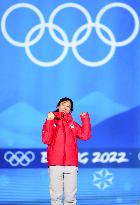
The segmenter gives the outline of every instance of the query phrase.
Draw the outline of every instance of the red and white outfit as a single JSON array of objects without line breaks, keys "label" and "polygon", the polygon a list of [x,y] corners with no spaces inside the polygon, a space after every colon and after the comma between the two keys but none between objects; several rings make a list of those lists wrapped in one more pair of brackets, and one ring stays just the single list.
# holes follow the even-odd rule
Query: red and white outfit
[{"label": "red and white outfit", "polygon": [[82,126],[81,126],[73,120],[71,115],[69,112],[68,114],[60,112],[53,112],[55,116],[53,120],[46,120],[43,126],[42,133],[42,139],[43,143],[48,145],[47,154],[48,165],[49,169],[48,168],[50,179],[50,187],[51,205],[62,205],[61,201],[64,187],[64,204],[66,205],[70,204],[72,205],[76,204],[77,179],[78,167],[78,153],[77,138],[84,140],[88,140],[91,135],[91,128],[89,115],[87,112],[84,116],[80,115],[82,122]]}]

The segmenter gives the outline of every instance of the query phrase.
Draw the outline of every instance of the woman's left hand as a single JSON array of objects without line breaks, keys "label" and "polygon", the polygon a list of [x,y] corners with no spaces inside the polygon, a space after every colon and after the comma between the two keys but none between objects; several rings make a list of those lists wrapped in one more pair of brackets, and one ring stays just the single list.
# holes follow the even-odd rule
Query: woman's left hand
[{"label": "woman's left hand", "polygon": [[85,116],[87,112],[83,112],[79,115],[84,116]]}]

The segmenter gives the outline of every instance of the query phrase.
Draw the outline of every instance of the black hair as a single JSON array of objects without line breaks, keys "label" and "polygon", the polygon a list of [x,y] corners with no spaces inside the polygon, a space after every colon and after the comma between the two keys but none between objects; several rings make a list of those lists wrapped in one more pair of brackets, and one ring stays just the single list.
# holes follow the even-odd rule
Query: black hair
[{"label": "black hair", "polygon": [[70,109],[72,113],[73,109],[73,102],[70,98],[66,97],[64,97],[60,99],[56,107],[57,109],[56,108],[55,112],[59,112],[59,109],[58,108],[62,102],[67,101],[69,101],[71,105],[71,108]]}]

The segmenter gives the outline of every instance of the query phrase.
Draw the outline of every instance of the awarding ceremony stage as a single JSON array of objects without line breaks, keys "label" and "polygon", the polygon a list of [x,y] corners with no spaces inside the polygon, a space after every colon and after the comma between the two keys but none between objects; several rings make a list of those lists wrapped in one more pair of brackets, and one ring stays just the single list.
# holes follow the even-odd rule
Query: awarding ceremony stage
[{"label": "awarding ceremony stage", "polygon": [[73,119],[81,125],[80,112],[88,112],[91,120],[92,132],[91,138],[86,141],[77,139],[78,147],[78,178],[77,205],[140,205],[140,91],[140,11],[140,0],[74,0],[70,1],[66,0],[39,0],[16,0],[12,1],[0,0],[0,7],[0,97],[0,205],[50,205],[49,184],[47,153],[47,145],[42,144],[42,127],[47,117],[48,112],[54,111],[60,98],[65,97],[71,98],[74,102]]}]

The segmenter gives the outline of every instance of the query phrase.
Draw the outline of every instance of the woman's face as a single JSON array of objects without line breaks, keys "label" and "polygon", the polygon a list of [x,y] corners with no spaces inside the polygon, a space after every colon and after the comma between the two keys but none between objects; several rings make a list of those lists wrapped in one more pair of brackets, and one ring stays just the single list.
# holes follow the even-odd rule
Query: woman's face
[{"label": "woman's face", "polygon": [[70,101],[63,101],[63,103],[62,101],[58,107],[59,112],[70,113],[71,111],[71,105]]}]

